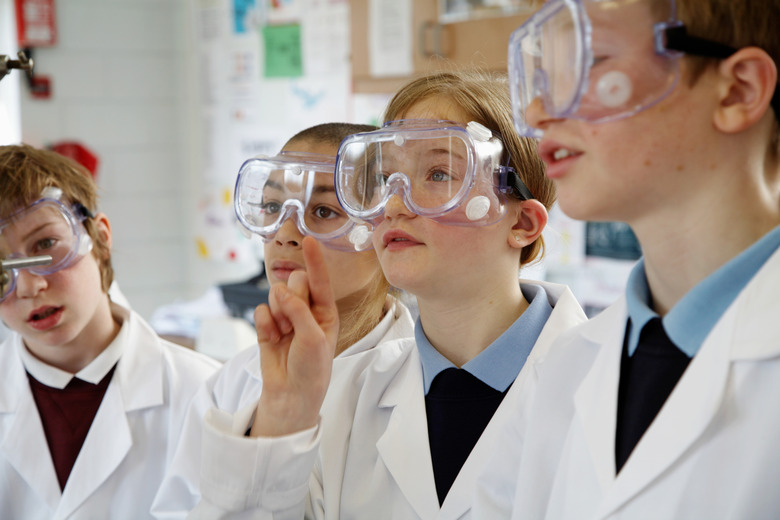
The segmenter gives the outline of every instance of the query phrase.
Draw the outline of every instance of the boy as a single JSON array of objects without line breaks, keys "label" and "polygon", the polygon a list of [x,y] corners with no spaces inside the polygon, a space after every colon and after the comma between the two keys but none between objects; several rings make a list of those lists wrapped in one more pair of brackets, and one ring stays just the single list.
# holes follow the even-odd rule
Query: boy
[{"label": "boy", "polygon": [[550,0],[515,33],[510,44],[510,73],[514,75],[516,125],[521,134],[541,137],[539,149],[557,186],[562,210],[577,219],[623,221],[632,226],[645,254],[630,276],[626,295],[592,320],[562,336],[538,368],[538,387],[527,418],[516,416],[515,434],[523,437],[519,476],[515,457],[502,453],[503,464],[492,471],[517,477],[503,498],[487,480],[481,491],[482,517],[510,517],[501,502],[514,492],[514,518],[780,518],[780,450],[776,449],[780,432],[780,343],[776,325],[780,310],[780,176],[778,172],[778,88],[780,3],[776,0],[678,0],[676,13],[673,0]]},{"label": "boy", "polygon": [[110,258],[111,228],[107,216],[96,212],[97,196],[95,182],[78,164],[56,153],[24,145],[0,146],[0,259],[51,256],[45,265],[6,271],[0,295],[0,318],[13,332],[0,347],[0,518],[51,519],[56,518],[145,519],[168,462],[188,403],[198,385],[216,370],[218,364],[209,358],[161,340],[137,314],[113,302],[107,292],[114,276]]}]

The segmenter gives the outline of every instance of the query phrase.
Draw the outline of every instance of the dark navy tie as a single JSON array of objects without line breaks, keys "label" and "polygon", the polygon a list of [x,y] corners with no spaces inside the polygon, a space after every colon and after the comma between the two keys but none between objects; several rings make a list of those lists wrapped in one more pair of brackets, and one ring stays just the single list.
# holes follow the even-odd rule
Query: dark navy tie
[{"label": "dark navy tie", "polygon": [[628,357],[628,326],[622,355],[619,386],[615,450],[616,474],[620,471],[637,443],[654,419],[689,364],[690,358],[673,344],[665,332],[660,318],[653,318],[642,328],[637,348],[632,357]]},{"label": "dark navy tie", "polygon": [[441,505],[465,461],[506,394],[494,389],[463,369],[448,368],[438,374],[433,380],[429,391],[425,399],[430,449],[437,493]]}]

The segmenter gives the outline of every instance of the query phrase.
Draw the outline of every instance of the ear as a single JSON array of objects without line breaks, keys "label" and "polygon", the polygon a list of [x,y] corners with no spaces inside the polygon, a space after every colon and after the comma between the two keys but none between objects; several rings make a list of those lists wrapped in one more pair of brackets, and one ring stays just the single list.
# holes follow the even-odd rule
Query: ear
[{"label": "ear", "polygon": [[542,203],[537,200],[531,199],[519,203],[515,212],[516,220],[510,231],[507,239],[510,247],[523,249],[522,248],[534,242],[542,233],[548,220],[548,214],[546,209]]},{"label": "ear", "polygon": [[719,83],[719,104],[713,120],[715,127],[724,133],[735,133],[743,131],[751,127],[764,117],[767,111],[771,111],[769,105],[776,88],[778,88],[778,74],[776,65],[770,56],[762,49],[755,47],[747,47],[741,49],[718,65]]},{"label": "ear", "polygon": [[106,214],[102,213],[97,213],[93,219],[93,221],[101,238],[106,244],[108,249],[111,249],[112,245],[112,234],[110,222]]}]

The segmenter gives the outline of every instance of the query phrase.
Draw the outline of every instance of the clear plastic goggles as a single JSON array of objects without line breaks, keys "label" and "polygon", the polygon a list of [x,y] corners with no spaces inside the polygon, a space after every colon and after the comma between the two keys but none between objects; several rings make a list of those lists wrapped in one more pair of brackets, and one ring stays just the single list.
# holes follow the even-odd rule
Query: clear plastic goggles
[{"label": "clear plastic goggles", "polygon": [[[682,26],[676,19],[674,0],[669,0],[668,6],[651,6],[647,0],[550,0],[510,36],[508,57],[511,95],[516,129],[523,136],[540,137],[543,132],[526,124],[525,112],[533,102],[542,102],[546,113],[555,118],[576,118],[598,123],[628,117],[657,103],[673,90],[679,78],[678,58],[683,54],[667,45],[667,31]],[[655,18],[648,22],[648,14]]]},{"label": "clear plastic goggles", "polygon": [[[0,221],[0,259],[4,263],[0,275],[0,302],[8,297],[15,288],[18,270],[23,268],[38,275],[48,275],[71,266],[92,250],[92,241],[81,223],[91,214],[80,204],[75,204],[70,208],[60,201],[62,194],[61,189],[48,187],[44,191],[41,198],[25,208]],[[45,263],[39,264],[32,259],[43,256],[52,257]]]},{"label": "clear plastic goggles", "polygon": [[385,206],[393,195],[400,196],[408,209],[416,214],[447,224],[458,225],[488,225],[499,221],[506,213],[506,198],[508,194],[523,200],[532,197],[513,169],[502,164],[502,159],[505,155],[502,141],[481,124],[472,121],[464,127],[450,121],[420,120],[402,120],[388,123],[380,130],[353,135],[342,141],[337,158],[335,184],[340,203],[351,216],[375,225],[383,218]]},{"label": "clear plastic goggles", "polygon": [[234,201],[235,212],[239,221],[247,230],[260,236],[265,240],[271,240],[287,219],[293,218],[301,234],[311,236],[331,248],[349,251],[361,251],[373,248],[370,230],[364,225],[353,221],[340,206],[334,188],[334,175],[335,158],[323,155],[297,152],[283,152],[277,156],[269,158],[258,157],[248,160],[241,166],[236,183]]}]

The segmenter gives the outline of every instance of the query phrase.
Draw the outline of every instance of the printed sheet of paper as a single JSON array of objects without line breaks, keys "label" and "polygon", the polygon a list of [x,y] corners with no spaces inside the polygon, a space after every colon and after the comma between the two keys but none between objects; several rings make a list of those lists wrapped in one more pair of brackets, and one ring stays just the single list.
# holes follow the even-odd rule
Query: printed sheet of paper
[{"label": "printed sheet of paper", "polygon": [[413,53],[412,0],[369,0],[369,50],[370,72],[373,77],[407,76],[413,73]]}]

